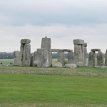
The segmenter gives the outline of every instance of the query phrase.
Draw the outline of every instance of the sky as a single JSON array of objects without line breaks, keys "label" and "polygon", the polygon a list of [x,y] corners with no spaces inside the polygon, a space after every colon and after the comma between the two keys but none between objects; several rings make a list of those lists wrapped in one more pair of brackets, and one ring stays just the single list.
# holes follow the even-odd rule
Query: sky
[{"label": "sky", "polygon": [[101,49],[104,53],[107,48],[107,1],[105,0],[0,0],[0,52],[6,51],[7,52],[11,52],[15,51],[20,50],[20,40],[23,39],[30,39],[31,41],[31,46],[32,52],[38,50],[36,49],[41,47],[41,39],[46,36],[50,38],[51,38],[52,44],[52,48],[67,49],[72,49],[72,51],[74,47],[73,43],[73,39],[83,39],[88,45],[88,50],[96,48]]}]

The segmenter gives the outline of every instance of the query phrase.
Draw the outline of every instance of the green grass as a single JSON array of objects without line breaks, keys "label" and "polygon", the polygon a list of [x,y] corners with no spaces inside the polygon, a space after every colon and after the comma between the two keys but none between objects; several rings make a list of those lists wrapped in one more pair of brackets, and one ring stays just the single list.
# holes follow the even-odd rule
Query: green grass
[{"label": "green grass", "polygon": [[[105,68],[101,68],[81,67],[76,69],[58,68],[45,68],[25,67],[0,67],[0,107],[107,107],[107,77],[106,79],[107,73],[107,69]],[[90,75],[89,71],[90,72],[92,73]]]},{"label": "green grass", "polygon": [[8,66],[12,64],[13,64],[14,60],[12,59],[0,59],[0,66]]}]

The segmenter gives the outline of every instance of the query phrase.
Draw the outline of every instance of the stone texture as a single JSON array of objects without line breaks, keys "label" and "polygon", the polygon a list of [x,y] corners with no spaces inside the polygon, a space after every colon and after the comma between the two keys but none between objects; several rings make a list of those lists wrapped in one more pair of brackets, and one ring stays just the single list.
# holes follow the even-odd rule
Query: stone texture
[{"label": "stone texture", "polygon": [[51,52],[45,49],[37,49],[37,58],[36,56],[37,60],[36,62],[38,67],[51,67],[52,65],[52,57]]},{"label": "stone texture", "polygon": [[42,38],[41,45],[41,49],[38,49],[37,52],[37,58],[36,56],[37,62],[35,59],[35,63],[36,62],[38,67],[48,67],[52,66],[52,59],[51,46],[51,39],[46,37],[44,38]]},{"label": "stone texture", "polygon": [[[102,67],[104,64],[104,56],[100,49],[91,49],[91,51],[88,56],[87,49],[87,43],[84,43],[84,40],[78,39],[76,39],[73,41],[74,45],[74,53],[72,50],[66,49],[51,49],[51,39],[46,37],[44,38],[42,38],[41,45],[41,49],[37,49],[37,51],[32,54],[31,53],[31,48],[30,44],[31,40],[27,39],[23,39],[21,40],[20,53],[19,51],[15,51],[14,54],[15,56],[14,61],[14,65],[27,66],[33,66],[44,67],[48,67],[52,66],[52,58],[52,52],[58,52],[59,56],[58,61],[60,62],[55,63],[53,66],[62,67],[64,67],[64,64],[66,68],[67,67],[71,67],[72,69],[73,64],[79,66],[97,66]],[[68,64],[65,64],[65,58],[64,52],[68,52]],[[105,58],[105,66],[107,66],[107,51],[106,49]]]},{"label": "stone texture", "polygon": [[88,66],[90,66],[94,67],[95,65],[95,52],[91,51],[89,54]]},{"label": "stone texture", "polygon": [[27,39],[22,39],[21,42],[21,44],[30,44],[31,40]]},{"label": "stone texture", "polygon": [[46,37],[44,38],[42,38],[41,46],[41,50],[42,49],[50,50],[51,48],[51,39]]},{"label": "stone texture", "polygon": [[15,51],[14,54],[14,65],[16,66],[20,66],[21,64],[21,56],[20,51]]},{"label": "stone texture", "polygon": [[104,66],[104,56],[102,52],[100,51],[98,51],[97,56],[97,66]]},{"label": "stone texture", "polygon": [[[100,63],[104,63],[104,61],[102,53],[100,49],[91,49],[91,51],[89,55],[89,66],[102,66],[102,64]],[[99,53],[96,53],[97,52]],[[103,59],[103,62],[102,61]]]},{"label": "stone texture", "polygon": [[84,66],[88,66],[88,62],[87,59],[88,61],[87,57],[88,59],[87,48],[87,43],[84,43]]},{"label": "stone texture", "polygon": [[53,61],[55,62],[52,62],[52,67],[63,67],[62,63],[57,61]]},{"label": "stone texture", "polygon": [[38,62],[37,64],[38,60],[38,54],[36,50],[33,55],[33,66],[37,66]]},{"label": "stone texture", "polygon": [[68,68],[77,68],[77,65],[75,64],[65,64],[65,67]]},{"label": "stone texture", "polygon": [[33,60],[34,58],[34,54],[31,54],[30,65],[30,66],[34,66],[34,61]]},{"label": "stone texture", "polygon": [[73,41],[74,45],[84,45],[84,40],[78,39],[74,39]]},{"label": "stone texture", "polygon": [[75,64],[75,56],[74,52],[70,51],[72,52],[68,52],[68,63],[69,63],[72,64],[70,63]]},{"label": "stone texture", "polygon": [[25,66],[30,66],[31,52],[31,47],[30,42],[32,42],[28,39],[22,39],[21,42],[20,52],[21,54],[21,62],[22,64],[20,65]]},{"label": "stone texture", "polygon": [[84,64],[84,40],[76,39],[72,42],[74,42],[74,49],[75,59],[75,63],[79,66],[83,66]]},{"label": "stone texture", "polygon": [[95,52],[98,51],[102,51],[99,49],[91,49],[91,51]]},{"label": "stone texture", "polygon": [[64,65],[64,52],[63,51],[59,51],[58,54],[59,58],[58,56],[58,60],[62,65],[63,67]]}]

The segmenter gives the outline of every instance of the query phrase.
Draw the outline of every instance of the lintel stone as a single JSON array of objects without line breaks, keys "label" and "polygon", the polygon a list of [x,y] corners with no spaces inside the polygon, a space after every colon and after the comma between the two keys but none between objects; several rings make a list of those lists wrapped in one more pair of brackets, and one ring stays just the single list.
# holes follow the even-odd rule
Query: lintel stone
[{"label": "lintel stone", "polygon": [[98,51],[102,51],[99,49],[91,49],[92,52]]},{"label": "lintel stone", "polygon": [[74,39],[73,41],[74,45],[83,45],[84,44],[84,40],[78,39]]},{"label": "lintel stone", "polygon": [[29,44],[31,41],[32,40],[26,39],[22,39],[21,42],[23,44]]}]

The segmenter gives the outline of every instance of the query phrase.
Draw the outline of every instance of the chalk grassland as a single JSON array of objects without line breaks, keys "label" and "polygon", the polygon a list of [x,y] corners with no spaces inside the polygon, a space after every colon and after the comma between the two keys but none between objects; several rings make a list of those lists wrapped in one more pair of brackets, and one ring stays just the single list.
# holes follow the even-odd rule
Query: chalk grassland
[{"label": "chalk grassland", "polygon": [[12,66],[14,61],[13,59],[0,59],[0,66]]},{"label": "chalk grassland", "polygon": [[0,69],[0,107],[107,107],[107,68],[100,68],[82,67],[74,69],[64,68],[46,68],[26,67],[7,67],[1,66]]}]

